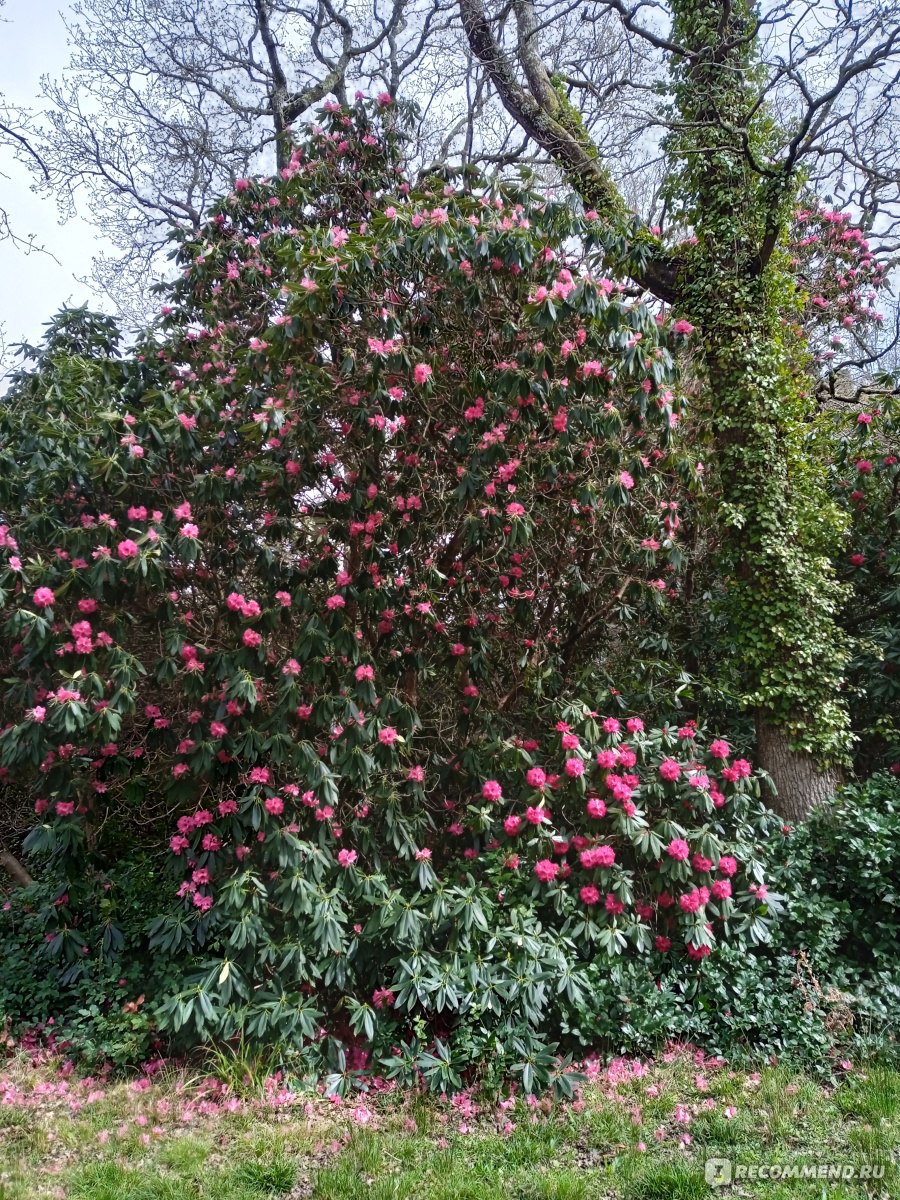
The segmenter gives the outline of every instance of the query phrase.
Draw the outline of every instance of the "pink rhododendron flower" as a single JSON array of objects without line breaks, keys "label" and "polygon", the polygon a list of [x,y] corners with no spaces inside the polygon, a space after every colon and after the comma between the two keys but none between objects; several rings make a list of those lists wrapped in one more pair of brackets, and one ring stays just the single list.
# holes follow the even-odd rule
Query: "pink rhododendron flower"
[{"label": "pink rhododendron flower", "polygon": [[593,869],[599,867],[609,868],[615,863],[615,852],[612,846],[605,845],[588,848],[580,853],[580,864],[587,869]]},{"label": "pink rhododendron flower", "polygon": [[534,873],[541,882],[550,882],[554,880],[558,874],[560,869],[559,865],[548,859],[543,859],[536,862],[534,869]]},{"label": "pink rhododendron flower", "polygon": [[670,782],[678,779],[681,773],[681,767],[676,761],[670,758],[667,758],[660,764],[659,771],[660,776],[665,780]]},{"label": "pink rhododendron flower", "polygon": [[697,912],[701,906],[701,895],[699,889],[695,889],[688,893],[685,893],[679,896],[678,901],[679,907],[686,913],[692,914]]}]

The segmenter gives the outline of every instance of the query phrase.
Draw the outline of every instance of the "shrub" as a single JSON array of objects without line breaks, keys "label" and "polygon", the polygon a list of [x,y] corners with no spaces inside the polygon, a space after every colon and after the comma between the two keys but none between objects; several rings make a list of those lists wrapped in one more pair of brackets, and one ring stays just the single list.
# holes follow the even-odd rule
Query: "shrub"
[{"label": "shrub", "polygon": [[553,995],[578,993],[583,965],[597,953],[702,958],[722,941],[743,947],[766,937],[768,910],[759,854],[770,827],[749,764],[695,727],[646,731],[640,721],[601,716],[611,696],[595,679],[594,659],[619,622],[665,604],[680,562],[672,489],[698,477],[675,437],[683,401],[672,391],[672,348],[686,337],[605,278],[594,250],[593,217],[506,183],[405,183],[363,105],[349,115],[333,107],[277,180],[239,182],[198,237],[178,249],[183,274],[157,332],[123,360],[106,323],[59,321],[0,409],[0,533],[4,691],[0,768],[33,791],[40,820],[27,845],[69,900],[44,911],[47,945],[60,962],[83,962],[87,912],[135,832],[153,851],[169,840],[170,901],[152,912],[152,947],[199,967],[182,988],[157,997],[164,1026],[184,1041],[237,1037],[293,1045],[344,1082],[359,1059],[346,1045],[361,1038],[394,1074],[422,1074],[438,1089],[456,1086],[473,1055],[515,1065],[528,1089],[551,1079]]},{"label": "shrub", "polygon": [[[153,1016],[153,998],[178,985],[185,964],[177,965],[158,952],[150,952],[147,934],[148,914],[158,910],[168,901],[168,888],[152,860],[148,858],[133,862],[123,862],[111,868],[77,913],[72,909],[69,895],[53,883],[38,883],[12,893],[0,913],[0,932],[4,953],[0,984],[0,1024],[27,1038],[43,1037],[58,1050],[95,1066],[109,1061],[120,1068],[142,1062],[160,1051],[159,1030]],[[63,955],[60,940],[48,931],[67,924],[83,944],[82,954],[73,959]]]},{"label": "shrub", "polygon": [[833,498],[844,511],[849,534],[839,571],[853,589],[853,602],[846,607],[844,622],[855,650],[847,672],[853,722],[859,744],[856,756],[864,773],[892,764],[900,773],[900,548],[900,404],[896,395],[896,382],[887,376],[868,383],[869,390],[832,419],[834,433],[830,476]]},{"label": "shrub", "polygon": [[770,898],[779,917],[770,940],[749,950],[729,945],[710,958],[692,965],[630,959],[611,964],[601,960],[587,966],[580,996],[561,1005],[561,1030],[569,1043],[589,1047],[601,1044],[624,1053],[651,1052],[668,1038],[690,1040],[731,1060],[769,1055],[825,1071],[834,1060],[862,1053],[896,1058],[895,1032],[900,1012],[900,923],[896,901],[900,884],[900,780],[886,772],[842,789],[831,804],[817,808],[802,826],[768,842]]},{"label": "shrub", "polygon": [[585,991],[577,1003],[562,1006],[561,1027],[567,1042],[586,1048],[601,1046],[622,1054],[654,1054],[669,1041],[687,1041],[734,1063],[771,1057],[819,1070],[827,1067],[836,1048],[849,1055],[851,1031],[845,1023],[835,1024],[837,1014],[846,1012],[846,1003],[823,993],[796,957],[769,945],[748,950],[725,946],[716,955],[687,969],[681,964],[622,961],[612,965],[598,961],[588,968]]},{"label": "shrub", "polygon": [[783,845],[774,885],[786,897],[786,910],[781,937],[788,949],[806,951],[814,970],[842,985],[874,987],[892,979],[896,990],[900,975],[900,779],[885,771],[866,781],[845,786],[830,805],[816,809],[804,824],[791,832]]}]

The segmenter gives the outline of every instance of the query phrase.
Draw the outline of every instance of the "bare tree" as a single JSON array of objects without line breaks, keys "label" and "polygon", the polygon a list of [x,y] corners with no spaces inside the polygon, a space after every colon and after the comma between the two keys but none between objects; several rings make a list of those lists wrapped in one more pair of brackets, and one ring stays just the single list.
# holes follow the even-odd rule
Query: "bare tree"
[{"label": "bare tree", "polygon": [[[82,206],[119,253],[96,263],[97,282],[119,299],[143,293],[146,281],[159,267],[159,252],[172,225],[197,229],[207,206],[241,174],[279,169],[289,156],[290,127],[329,95],[346,102],[356,87],[395,94],[414,68],[430,96],[437,96],[439,78],[475,110],[481,104],[471,79],[472,60],[454,39],[454,55],[444,54],[444,39],[456,11],[452,0],[309,0],[79,0],[67,20],[72,50],[70,66],[61,78],[43,80],[48,106],[41,150],[49,170],[49,183],[65,216]],[[425,116],[433,131],[446,132],[450,122],[434,101]]]},{"label": "bare tree", "polygon": [[[681,127],[669,101],[672,65],[698,62],[702,54],[671,34],[673,4],[649,0],[581,0],[517,0],[488,7],[480,0],[459,0],[466,36],[509,114],[594,202],[604,201],[620,214],[627,193],[621,182],[654,166],[659,186],[649,189],[641,178],[640,201],[629,206],[650,221],[672,216],[665,203],[660,141]],[[766,150],[766,166],[756,162],[760,174],[788,185],[802,172],[812,190],[852,209],[878,240],[881,249],[900,252],[900,125],[897,120],[900,77],[900,16],[891,0],[829,0],[809,0],[801,5],[774,0],[758,5],[729,0],[709,0],[723,33],[714,55],[728,49],[723,31],[747,8],[748,16],[740,37],[754,48],[752,96],[748,96],[746,120],[764,114],[776,143]],[[629,128],[632,150],[622,163],[622,125]],[[610,49],[629,69],[609,72]],[[664,300],[668,298],[664,281],[650,281]],[[708,113],[710,129],[718,123],[720,113]],[[771,254],[775,230],[763,251]],[[743,151],[752,160],[753,148],[747,143]],[[618,27],[619,37],[610,31],[611,20]]]},{"label": "bare tree", "polygon": [[[46,166],[32,144],[30,138],[33,134],[28,125],[27,120],[22,111],[10,104],[0,94],[0,145],[18,159],[27,159],[30,165],[40,173],[45,180],[49,178]],[[0,205],[0,240],[10,239],[23,249],[33,249],[34,241],[33,237],[24,237],[13,229],[7,211]]]},{"label": "bare tree", "polygon": [[[49,182],[49,172],[46,164],[35,146],[35,129],[30,115],[19,106],[10,102],[0,92],[0,156],[0,163],[16,161],[25,163],[43,183]],[[38,251],[45,252],[35,233],[25,233],[14,225],[6,208],[0,202],[0,242],[9,241],[25,254]],[[6,358],[7,346],[4,326],[0,326],[0,387],[3,379],[2,366]],[[0,164],[0,180],[8,179]],[[5,0],[0,0],[0,9],[4,8]],[[6,22],[0,17],[0,25]]]},{"label": "bare tree", "polygon": [[[654,2],[547,0],[460,0],[161,0],[76,0],[67,19],[72,49],[70,65],[61,78],[43,80],[48,108],[40,151],[63,214],[86,212],[117,252],[96,262],[96,282],[120,302],[145,294],[147,281],[162,270],[159,252],[172,225],[195,228],[209,203],[243,172],[275,169],[285,160],[290,127],[329,95],[345,102],[357,88],[413,98],[421,108],[416,149],[422,162],[479,161],[498,170],[512,164],[550,165],[547,182],[582,171],[597,198],[624,204],[652,224],[678,219],[666,200],[663,140],[673,124],[663,96],[673,61],[688,62],[687,48],[670,37],[671,6]],[[754,18],[753,37],[759,60],[755,104],[784,135],[782,158],[785,180],[803,169],[815,189],[854,207],[882,240],[897,239],[899,154],[890,2],[858,0],[855,12],[841,0],[808,0],[800,6],[768,0]],[[648,287],[669,300],[675,263],[659,255],[646,264]],[[741,5],[717,4],[724,20]]]},{"label": "bare tree", "polygon": [[[12,104],[0,92],[0,146],[12,156],[21,160],[26,159],[31,167],[45,180],[49,177],[46,165],[32,143],[34,131],[30,124],[28,116],[20,107]],[[11,227],[7,211],[0,204],[0,240],[11,239],[25,249],[31,248],[33,240],[15,233]],[[5,6],[5,0],[0,0],[0,10]],[[5,23],[5,19],[0,16],[0,24]]]}]

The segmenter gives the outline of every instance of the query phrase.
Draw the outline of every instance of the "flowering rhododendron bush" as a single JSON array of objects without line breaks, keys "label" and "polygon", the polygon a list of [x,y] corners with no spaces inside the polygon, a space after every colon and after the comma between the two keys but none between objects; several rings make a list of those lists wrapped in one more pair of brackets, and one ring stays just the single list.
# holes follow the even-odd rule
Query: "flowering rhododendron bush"
[{"label": "flowering rhododendron bush", "polygon": [[853,587],[854,600],[847,613],[848,631],[853,638],[854,653],[850,663],[851,711],[859,744],[858,759],[863,770],[885,765],[900,776],[900,406],[892,379],[871,380],[856,398],[850,395],[837,413],[832,413],[835,449],[829,475],[833,497],[845,514],[848,536],[840,566],[843,579]]},{"label": "flowering rhododendron bush", "polygon": [[[677,440],[681,402],[674,387],[672,349],[691,329],[667,324],[605,276],[593,249],[592,216],[514,185],[404,181],[372,112],[362,103],[349,114],[333,107],[277,180],[239,181],[198,237],[177,249],[182,273],[155,332],[121,363],[110,345],[62,342],[16,381],[0,417],[0,577],[3,611],[1,767],[7,789],[31,787],[39,820],[28,849],[59,884],[46,913],[47,954],[81,972],[116,949],[116,898],[106,873],[128,843],[165,849],[169,901],[149,917],[151,950],[184,960],[184,986],[156,999],[163,1028],[187,1041],[238,1036],[293,1044],[343,1078],[357,1038],[394,1073],[423,1071],[437,1087],[456,1086],[462,1063],[493,1052],[519,1068],[528,1089],[546,1081],[557,999],[578,997],[582,967],[600,955],[700,961],[723,942],[746,946],[765,938],[769,906],[758,860],[769,825],[749,763],[695,726],[649,731],[638,717],[613,716],[594,667],[622,609],[655,611],[675,586],[680,562],[673,495],[695,477],[690,457]],[[85,944],[81,912],[100,892],[107,918],[100,944]]]},{"label": "flowering rhododendron bush", "polygon": [[862,229],[853,223],[849,213],[831,210],[810,197],[795,210],[787,250],[797,286],[796,308],[816,363],[829,363],[849,347],[869,348],[859,338],[878,328],[884,319],[876,305],[886,289],[887,264],[874,254]]}]

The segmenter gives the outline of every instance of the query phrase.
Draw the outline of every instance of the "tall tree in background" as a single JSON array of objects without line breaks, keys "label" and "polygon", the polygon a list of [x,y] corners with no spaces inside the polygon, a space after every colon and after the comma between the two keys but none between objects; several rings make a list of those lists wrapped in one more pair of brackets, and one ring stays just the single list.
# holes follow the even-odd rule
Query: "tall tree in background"
[{"label": "tall tree in background", "polygon": [[[49,182],[49,170],[35,146],[35,130],[30,115],[0,92],[0,181],[5,182],[8,178],[4,170],[5,164],[14,161],[24,162],[44,182]],[[24,232],[17,224],[12,222],[7,208],[0,201],[0,242],[9,241],[26,254],[42,249],[33,232]],[[4,326],[0,325],[0,362],[2,362],[6,342]],[[0,25],[5,24],[7,20],[0,14]],[[4,865],[2,858],[3,852],[0,847],[0,866]],[[0,0],[0,11],[5,7],[5,0]]]},{"label": "tall tree in background", "polygon": [[[146,281],[173,226],[192,232],[200,228],[208,207],[241,175],[284,168],[290,156],[290,127],[329,95],[345,102],[355,88],[394,95],[414,65],[431,93],[435,92],[448,19],[456,19],[454,0],[376,0],[366,5],[327,0],[299,6],[287,0],[89,0],[79,0],[66,17],[72,51],[70,65],[61,78],[43,81],[46,99],[44,151],[51,173],[51,185],[64,212],[73,212],[82,194],[88,200],[94,224],[116,251],[96,261],[95,280],[126,312],[146,302]],[[443,82],[462,87],[465,111],[478,112],[483,101],[471,88],[458,37],[455,65],[443,58]],[[447,133],[442,115],[434,114],[434,128]]]},{"label": "tall tree in background", "polygon": [[847,714],[839,694],[845,651],[835,618],[841,599],[828,565],[823,496],[799,467],[795,428],[813,408],[812,389],[780,320],[794,284],[780,247],[803,180],[849,182],[850,198],[883,218],[897,202],[896,134],[882,125],[893,108],[900,55],[900,25],[892,7],[881,4],[772,6],[765,12],[747,0],[672,0],[666,7],[607,0],[585,7],[582,20],[614,11],[632,37],[656,49],[669,74],[664,198],[675,236],[664,241],[632,220],[607,167],[540,50],[545,30],[563,10],[516,0],[492,22],[480,0],[460,0],[466,35],[512,116],[566,171],[583,198],[609,225],[610,247],[641,285],[699,326],[715,455],[718,520],[726,534],[724,567],[730,575],[728,606],[734,648],[742,665],[744,701],[757,712],[758,758],[776,781],[783,814],[797,818],[832,792],[848,740]]}]

